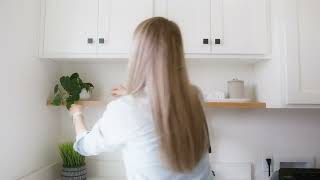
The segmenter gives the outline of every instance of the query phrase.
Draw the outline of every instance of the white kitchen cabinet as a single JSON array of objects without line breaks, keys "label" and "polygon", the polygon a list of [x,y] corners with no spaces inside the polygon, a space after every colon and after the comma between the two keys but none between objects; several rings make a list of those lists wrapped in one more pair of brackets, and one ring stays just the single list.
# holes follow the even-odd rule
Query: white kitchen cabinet
[{"label": "white kitchen cabinet", "polygon": [[316,108],[320,107],[320,74],[319,70],[320,64],[320,23],[319,19],[320,15],[318,8],[320,5],[320,0],[272,0],[272,48],[272,60],[256,64],[257,92],[257,96],[258,100],[266,102],[271,107]]},{"label": "white kitchen cabinet", "polygon": [[126,0],[43,0],[43,6],[42,41],[40,49],[40,56],[51,58],[75,58],[93,58],[107,54],[127,54],[129,50],[134,29],[141,21],[153,16],[153,0],[138,0],[134,1]]},{"label": "white kitchen cabinet", "polygon": [[212,32],[211,39],[212,37],[213,46],[212,53],[217,54],[267,54],[269,50],[269,40],[268,42],[269,34],[268,28],[269,20],[269,7],[268,0],[212,0],[212,15],[211,20]]},{"label": "white kitchen cabinet", "polygon": [[203,58],[210,59],[214,58],[253,59],[263,59],[268,58],[269,41],[268,36],[268,0],[191,0],[187,1],[179,0],[138,0],[134,1],[124,0],[43,0],[42,18],[43,17],[40,52],[40,56],[46,58],[61,59],[84,58],[88,59],[95,58],[127,58],[134,29],[142,21],[153,16],[163,16],[175,21],[180,26],[184,41],[185,52],[189,58]]},{"label": "white kitchen cabinet", "polygon": [[47,0],[43,2],[43,16],[46,18],[43,22],[43,46],[42,53],[48,56],[56,55],[75,54],[92,54],[96,53],[96,46],[94,43],[97,37],[98,11],[98,6],[99,0]]},{"label": "white kitchen cabinet", "polygon": [[319,8],[320,6],[320,0],[298,0],[290,1],[286,0],[287,7],[285,13],[286,22],[284,26],[285,34],[285,43],[286,47],[284,57],[286,59],[287,77],[287,92],[288,90],[287,98],[288,104],[320,104],[320,73],[319,69],[320,65],[320,20],[319,22],[320,14]]},{"label": "white kitchen cabinet", "polygon": [[269,53],[269,33],[268,29],[269,21],[269,7],[268,0],[192,0],[188,1],[178,0],[167,0],[166,3],[167,13],[167,17],[171,20],[175,21],[180,27],[183,35],[185,50],[186,53],[195,54],[233,55],[261,55]]}]

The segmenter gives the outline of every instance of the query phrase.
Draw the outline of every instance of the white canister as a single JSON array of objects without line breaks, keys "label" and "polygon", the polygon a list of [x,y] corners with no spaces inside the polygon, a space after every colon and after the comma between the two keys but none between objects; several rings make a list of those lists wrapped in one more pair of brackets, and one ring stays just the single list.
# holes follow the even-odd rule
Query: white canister
[{"label": "white canister", "polygon": [[234,80],[228,81],[228,94],[229,98],[234,99],[239,99],[244,98],[244,81],[236,79],[232,79]]},{"label": "white canister", "polygon": [[84,87],[81,91],[80,96],[80,100],[87,100],[91,98],[91,91],[87,91]]}]

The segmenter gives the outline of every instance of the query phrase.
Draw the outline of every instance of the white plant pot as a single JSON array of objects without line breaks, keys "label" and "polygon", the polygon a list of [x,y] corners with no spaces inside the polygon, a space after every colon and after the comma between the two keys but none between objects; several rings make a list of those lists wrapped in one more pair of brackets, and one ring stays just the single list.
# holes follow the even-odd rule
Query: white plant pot
[{"label": "white plant pot", "polygon": [[80,100],[87,100],[91,98],[91,94],[90,90],[89,93],[86,89],[82,89],[80,95]]}]

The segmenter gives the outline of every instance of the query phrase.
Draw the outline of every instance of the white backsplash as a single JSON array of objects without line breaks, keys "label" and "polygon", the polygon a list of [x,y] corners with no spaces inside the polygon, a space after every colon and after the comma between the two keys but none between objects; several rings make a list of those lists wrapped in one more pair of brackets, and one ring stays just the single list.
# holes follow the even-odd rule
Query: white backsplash
[{"label": "white backsplash", "polygon": [[[206,113],[210,124],[211,136],[213,148],[212,163],[247,163],[252,165],[252,169],[251,176],[253,180],[266,180],[266,175],[263,169],[262,163],[264,156],[271,152],[274,154],[281,153],[294,154],[298,157],[302,155],[308,155],[320,158],[320,145],[319,141],[320,137],[320,111],[316,109],[312,110],[304,109],[273,109],[251,110],[220,110],[208,109]],[[190,77],[193,83],[201,87],[203,91],[209,91],[213,89],[226,91],[226,81],[235,77],[246,81],[246,95],[249,97],[254,97],[254,84],[252,66],[247,64],[209,63],[200,62],[189,64]],[[75,64],[71,63],[62,65],[63,73],[79,72],[81,77],[86,81],[92,81],[96,86],[93,94],[94,98],[107,98],[112,86],[125,82],[126,74],[126,65],[122,63],[96,64]],[[119,176],[123,176],[124,170],[121,164],[121,157],[119,153],[112,153],[103,155],[89,159],[89,173],[107,176],[119,174]],[[70,118],[65,110],[62,110],[61,117],[63,137],[61,140],[73,138],[74,134],[71,124]],[[104,109],[87,109],[85,113],[86,121],[89,126],[92,126],[97,119],[101,116]],[[117,174],[111,174],[110,170]],[[316,167],[320,167],[318,163]]]}]

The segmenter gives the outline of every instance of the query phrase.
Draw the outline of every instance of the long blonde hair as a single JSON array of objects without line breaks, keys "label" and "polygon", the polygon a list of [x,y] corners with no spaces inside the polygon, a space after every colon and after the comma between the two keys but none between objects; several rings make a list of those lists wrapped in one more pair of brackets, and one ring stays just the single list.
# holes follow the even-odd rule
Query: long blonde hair
[{"label": "long blonde hair", "polygon": [[155,17],[143,21],[137,28],[135,32],[132,56],[129,61],[129,69],[128,94],[136,94],[145,88],[150,99],[151,107],[157,130],[160,136],[160,140],[161,154],[164,161],[172,169],[179,172],[186,172],[190,171],[196,166],[203,156],[208,147],[209,142],[206,121],[201,102],[200,103],[198,91],[191,84],[188,77],[185,61],[181,33],[179,27],[173,22],[161,17]]}]

